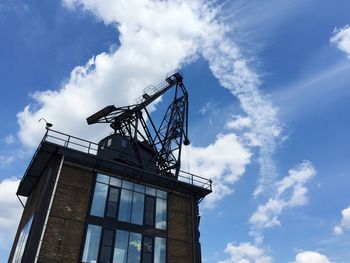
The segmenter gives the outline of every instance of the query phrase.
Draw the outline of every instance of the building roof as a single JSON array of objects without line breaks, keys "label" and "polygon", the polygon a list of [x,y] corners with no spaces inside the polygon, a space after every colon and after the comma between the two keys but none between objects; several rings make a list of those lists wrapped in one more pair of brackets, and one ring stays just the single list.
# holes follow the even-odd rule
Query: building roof
[{"label": "building roof", "polygon": [[113,174],[123,177],[136,182],[140,182],[160,187],[170,191],[174,191],[193,195],[199,199],[203,198],[212,191],[211,180],[189,173],[182,171],[177,179],[170,177],[161,176],[157,174],[120,162],[112,160],[104,159],[97,155],[98,144],[79,138],[73,136],[49,129],[44,136],[35,153],[20,183],[17,191],[17,195],[28,197],[32,192],[51,159],[58,155],[64,155],[66,161],[84,166],[97,171]]}]

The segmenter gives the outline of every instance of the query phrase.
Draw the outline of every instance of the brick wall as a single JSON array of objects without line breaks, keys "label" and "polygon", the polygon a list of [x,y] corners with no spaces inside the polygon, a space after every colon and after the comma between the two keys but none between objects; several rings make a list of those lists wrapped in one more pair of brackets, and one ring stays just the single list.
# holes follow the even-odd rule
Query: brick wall
[{"label": "brick wall", "polygon": [[193,240],[192,231],[193,227],[192,208],[192,199],[181,196],[171,192],[168,196],[168,259],[168,263],[194,263],[193,256],[194,253],[193,248]]},{"label": "brick wall", "polygon": [[58,184],[47,227],[45,232],[44,239],[40,253],[39,262],[64,262],[66,263],[79,261],[80,252],[84,229],[86,216],[89,208],[89,203],[93,179],[93,173],[86,170],[66,165],[64,164]]}]

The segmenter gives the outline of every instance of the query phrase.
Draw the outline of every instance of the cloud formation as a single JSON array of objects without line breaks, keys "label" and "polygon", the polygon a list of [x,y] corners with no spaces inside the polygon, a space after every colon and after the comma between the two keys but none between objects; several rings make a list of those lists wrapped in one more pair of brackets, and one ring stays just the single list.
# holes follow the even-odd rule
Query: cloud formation
[{"label": "cloud formation", "polygon": [[275,186],[276,189],[274,194],[264,205],[259,205],[257,209],[250,218],[249,221],[252,226],[252,230],[251,234],[261,240],[261,232],[264,228],[268,228],[281,225],[279,217],[285,209],[306,205],[308,198],[307,196],[308,190],[305,185],[310,179],[316,175],[316,170],[310,162],[306,161],[288,171],[289,175],[277,182]]},{"label": "cloud formation", "polygon": [[0,182],[0,248],[7,248],[12,243],[18,224],[22,211],[22,207],[17,199],[15,194],[17,190],[20,180],[13,178],[9,178]]},{"label": "cloud formation", "polygon": [[312,251],[303,251],[305,252],[298,253],[294,262],[292,263],[331,263],[331,262],[326,256],[316,252]]},{"label": "cloud formation", "polygon": [[258,75],[254,71],[249,68],[247,60],[242,55],[236,44],[231,40],[222,35],[218,35],[206,43],[203,52],[204,57],[209,61],[209,65],[211,70],[222,86],[230,90],[238,99],[242,108],[248,116],[251,122],[251,130],[250,132],[257,142],[259,146],[259,155],[258,160],[260,167],[260,176],[259,183],[253,195],[257,196],[265,191],[277,177],[276,168],[273,159],[273,155],[276,149],[282,130],[277,114],[277,109],[272,104],[258,89],[260,82]]},{"label": "cloud formation", "polygon": [[339,235],[343,234],[345,230],[350,229],[350,206],[341,211],[342,217],[341,221],[338,225],[334,227],[334,233],[335,235]]},{"label": "cloud formation", "polygon": [[237,246],[232,243],[228,243],[225,249],[225,252],[230,254],[230,258],[217,262],[220,263],[272,263],[273,261],[271,257],[266,255],[266,254],[265,250],[256,246],[249,243],[249,242],[247,243],[241,243]]},{"label": "cloud formation", "polygon": [[333,33],[333,35],[330,39],[330,42],[336,46],[337,48],[346,53],[349,58],[350,58],[350,26],[348,25],[345,26],[339,29],[336,28]]},{"label": "cloud formation", "polygon": [[225,196],[233,192],[232,186],[245,172],[245,167],[251,162],[251,154],[249,150],[240,143],[238,137],[233,134],[225,134],[227,135],[219,134],[216,139],[215,142],[205,147],[201,147],[189,146],[183,153],[183,167],[187,167],[191,172],[213,180],[213,193],[207,196],[204,200],[205,206],[211,208],[220,200]]},{"label": "cloud formation", "polygon": [[32,95],[34,101],[18,114],[19,131],[18,136],[26,146],[35,147],[44,133],[43,126],[36,121],[43,117],[54,124],[54,128],[70,134],[93,140],[103,138],[108,132],[108,127],[96,125],[88,127],[85,122],[85,118],[106,105],[127,105],[142,93],[143,87],[157,82],[166,72],[191,62],[201,55],[208,60],[211,70],[222,86],[228,89],[238,98],[243,109],[250,120],[250,130],[248,134],[259,148],[260,180],[256,191],[256,195],[264,191],[276,177],[276,169],[272,159],[281,130],[277,115],[277,110],[267,98],[258,89],[260,82],[258,75],[249,67],[248,62],[242,55],[234,40],[228,37],[229,28],[219,20],[218,10],[205,1],[200,0],[190,1],[179,0],[173,1],[138,1],[64,0],[65,7],[72,9],[80,8],[93,13],[107,24],[114,25],[119,33],[120,46],[114,51],[99,54],[92,58],[85,65],[76,67],[72,72],[69,80],[60,89],[37,92]]}]

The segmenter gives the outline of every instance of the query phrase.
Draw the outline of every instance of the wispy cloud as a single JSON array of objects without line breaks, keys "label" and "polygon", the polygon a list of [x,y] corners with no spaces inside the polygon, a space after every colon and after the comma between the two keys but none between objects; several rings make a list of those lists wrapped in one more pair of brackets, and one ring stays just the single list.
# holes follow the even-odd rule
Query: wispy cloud
[{"label": "wispy cloud", "polygon": [[340,222],[337,226],[334,227],[334,234],[336,235],[340,235],[344,233],[344,231],[350,229],[350,206],[341,211],[342,217],[341,221]]},{"label": "wispy cloud", "polygon": [[228,243],[225,249],[226,253],[230,254],[230,258],[217,262],[220,263],[272,263],[273,261],[271,257],[267,255],[265,250],[257,246],[250,243],[241,243],[238,245],[233,244],[235,243]]},{"label": "wispy cloud", "polygon": [[285,209],[301,206],[305,205],[308,201],[308,195],[307,197],[308,189],[304,186],[310,179],[316,175],[316,170],[310,162],[305,161],[289,171],[289,175],[283,178],[275,184],[275,194],[263,205],[259,205],[257,209],[250,218],[249,221],[252,226],[251,235],[261,240],[263,229],[281,225],[279,217]]},{"label": "wispy cloud", "polygon": [[218,107],[217,103],[213,102],[214,101],[210,101],[208,102],[203,105],[202,106],[198,112],[199,113],[203,115],[207,115],[208,113],[217,114],[218,112]]},{"label": "wispy cloud", "polygon": [[242,108],[249,117],[251,121],[251,132],[259,142],[259,156],[258,161],[260,165],[260,176],[259,184],[255,192],[256,196],[265,191],[277,177],[276,168],[273,160],[273,156],[282,130],[280,123],[277,116],[277,109],[272,105],[271,101],[258,90],[260,83],[259,77],[254,71],[249,68],[247,60],[242,55],[237,45],[231,40],[222,35],[217,37],[208,42],[203,51],[204,57],[208,59],[211,70],[218,79],[221,85],[231,91],[233,95],[237,97]]},{"label": "wispy cloud", "polygon": [[330,39],[330,42],[336,46],[337,48],[346,53],[349,58],[350,58],[350,26],[348,25],[347,25],[343,27],[338,29],[338,28],[335,29],[333,33],[333,35]]},{"label": "wispy cloud", "polygon": [[11,145],[15,143],[16,143],[16,139],[14,135],[11,134],[7,135],[4,139],[3,137],[3,141],[8,145]]},{"label": "wispy cloud", "polygon": [[0,168],[2,168],[6,167],[10,165],[16,161],[25,159],[25,158],[29,157],[30,152],[19,149],[15,152],[17,153],[0,155]]}]

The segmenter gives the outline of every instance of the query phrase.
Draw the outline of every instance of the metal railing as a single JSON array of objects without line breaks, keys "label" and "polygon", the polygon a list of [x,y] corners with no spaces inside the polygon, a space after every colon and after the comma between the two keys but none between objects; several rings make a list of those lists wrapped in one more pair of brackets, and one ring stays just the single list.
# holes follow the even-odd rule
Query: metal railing
[{"label": "metal railing", "polygon": [[[54,130],[48,129],[46,133],[43,138],[42,142],[48,142],[56,144],[66,148],[74,149],[75,150],[96,156],[98,149],[98,144],[87,140],[83,139],[70,135]],[[195,175],[191,173],[180,170],[178,178],[179,181],[200,187],[205,189],[212,190],[212,181],[209,179]],[[121,153],[122,152],[117,150],[117,149],[106,146],[103,146],[113,151]],[[114,162],[112,159],[108,161]],[[124,156],[126,154],[123,152]]]}]

